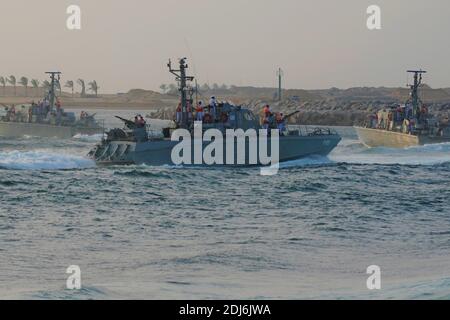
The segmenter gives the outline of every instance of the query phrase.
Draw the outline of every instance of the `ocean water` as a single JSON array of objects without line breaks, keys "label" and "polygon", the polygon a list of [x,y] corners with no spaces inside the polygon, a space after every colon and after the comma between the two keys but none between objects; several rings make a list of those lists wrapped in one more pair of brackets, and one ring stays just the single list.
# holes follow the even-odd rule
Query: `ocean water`
[{"label": "ocean water", "polygon": [[[16,139],[0,138],[0,299],[322,299],[450,299],[450,143],[397,150],[385,148],[368,149],[359,143],[352,128],[336,128],[345,138],[329,157],[313,157],[283,164],[279,174],[272,177],[260,176],[258,168],[187,168],[136,166],[98,167],[85,156],[101,137],[78,136],[68,140],[46,139],[31,137]],[[81,268],[82,290],[74,291],[66,290],[66,268],[76,264]],[[366,268],[377,264],[381,268],[382,290],[368,291]],[[112,115],[133,116],[133,112],[114,112],[101,110],[99,116],[105,118],[108,126],[116,125]]]}]

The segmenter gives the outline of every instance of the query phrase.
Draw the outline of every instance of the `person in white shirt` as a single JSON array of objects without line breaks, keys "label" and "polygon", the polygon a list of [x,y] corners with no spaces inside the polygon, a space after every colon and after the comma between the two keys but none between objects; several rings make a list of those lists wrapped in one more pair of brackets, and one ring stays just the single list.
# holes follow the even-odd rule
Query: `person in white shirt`
[{"label": "person in white shirt", "polygon": [[213,95],[210,100],[210,103],[209,104],[212,109],[212,115],[214,119],[215,120],[217,116],[217,102],[215,97]]}]

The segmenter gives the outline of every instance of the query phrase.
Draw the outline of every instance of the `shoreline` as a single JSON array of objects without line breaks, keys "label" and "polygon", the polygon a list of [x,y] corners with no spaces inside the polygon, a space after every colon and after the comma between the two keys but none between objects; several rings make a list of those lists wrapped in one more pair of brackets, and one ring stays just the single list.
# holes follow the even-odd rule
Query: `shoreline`
[{"label": "shoreline", "polygon": [[[369,115],[389,105],[390,101],[349,100],[345,101],[327,100],[303,101],[299,102],[287,99],[280,102],[274,102],[270,100],[254,99],[229,99],[237,104],[250,109],[255,115],[259,115],[263,105],[268,104],[277,112],[282,112],[286,114],[299,110],[298,114],[291,118],[290,124],[330,126],[352,126],[366,122]],[[175,108],[178,102],[178,98],[174,96],[142,97],[134,97],[126,95],[105,95],[97,97],[68,97],[64,94],[61,99],[64,108],[76,111],[89,110],[107,110],[127,112],[138,111],[157,119],[165,120],[174,118]],[[39,101],[38,97],[26,97],[0,96],[0,106],[28,104],[32,101]],[[430,112],[439,117],[450,114],[450,101],[428,102]],[[224,101],[228,100],[225,96]]]}]

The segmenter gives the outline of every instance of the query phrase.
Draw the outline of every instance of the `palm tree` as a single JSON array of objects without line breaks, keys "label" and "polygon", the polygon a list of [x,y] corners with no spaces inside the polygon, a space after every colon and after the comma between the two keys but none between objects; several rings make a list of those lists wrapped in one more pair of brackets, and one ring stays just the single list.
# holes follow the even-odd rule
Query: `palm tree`
[{"label": "palm tree", "polygon": [[88,84],[89,86],[89,90],[94,93],[97,98],[98,94],[98,90],[99,88],[96,81],[95,80],[93,81]]},{"label": "palm tree", "polygon": [[209,92],[211,90],[210,86],[206,83],[202,85],[201,90],[207,92]]},{"label": "palm tree", "polygon": [[168,89],[169,87],[168,93],[173,95],[177,93],[178,89],[177,85],[172,83],[170,83]]},{"label": "palm tree", "polygon": [[34,88],[35,93],[36,97],[38,94],[39,84],[40,84],[39,80],[35,79],[32,79],[31,82],[32,87]]},{"label": "palm tree", "polygon": [[165,94],[168,88],[166,84],[161,84],[160,88],[163,94]]},{"label": "palm tree", "polygon": [[42,83],[42,87],[44,88],[46,94],[47,92],[48,94],[49,89],[50,91],[51,84],[48,80],[44,80]]},{"label": "palm tree", "polygon": [[20,78],[19,83],[20,84],[25,88],[25,96],[27,96],[27,95],[29,80],[28,78],[23,76],[23,77]]},{"label": "palm tree", "polygon": [[86,89],[85,82],[83,79],[78,79],[77,82],[81,87],[81,97],[85,97],[86,93]]},{"label": "palm tree", "polygon": [[72,95],[72,99],[74,96],[74,81],[69,80],[69,81],[66,82],[65,87],[71,89]]},{"label": "palm tree", "polygon": [[7,81],[2,75],[0,78],[0,84],[2,85],[3,89],[3,95],[5,95],[5,89]]},{"label": "palm tree", "polygon": [[8,82],[13,85],[14,89],[14,94],[16,97],[16,77],[12,75],[8,78],[10,79],[7,79]]}]

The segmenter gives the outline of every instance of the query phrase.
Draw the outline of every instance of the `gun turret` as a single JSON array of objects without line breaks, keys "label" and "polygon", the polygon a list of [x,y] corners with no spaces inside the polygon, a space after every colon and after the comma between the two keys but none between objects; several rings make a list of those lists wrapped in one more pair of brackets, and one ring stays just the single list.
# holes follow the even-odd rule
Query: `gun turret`
[{"label": "gun turret", "polygon": [[291,113],[285,116],[284,117],[285,120],[287,120],[297,114],[300,113],[300,110],[298,110],[296,111]]},{"label": "gun turret", "polygon": [[136,125],[133,121],[122,118],[118,116],[115,116],[115,117],[124,122],[126,127],[131,130],[137,129],[136,128],[137,126]]}]

